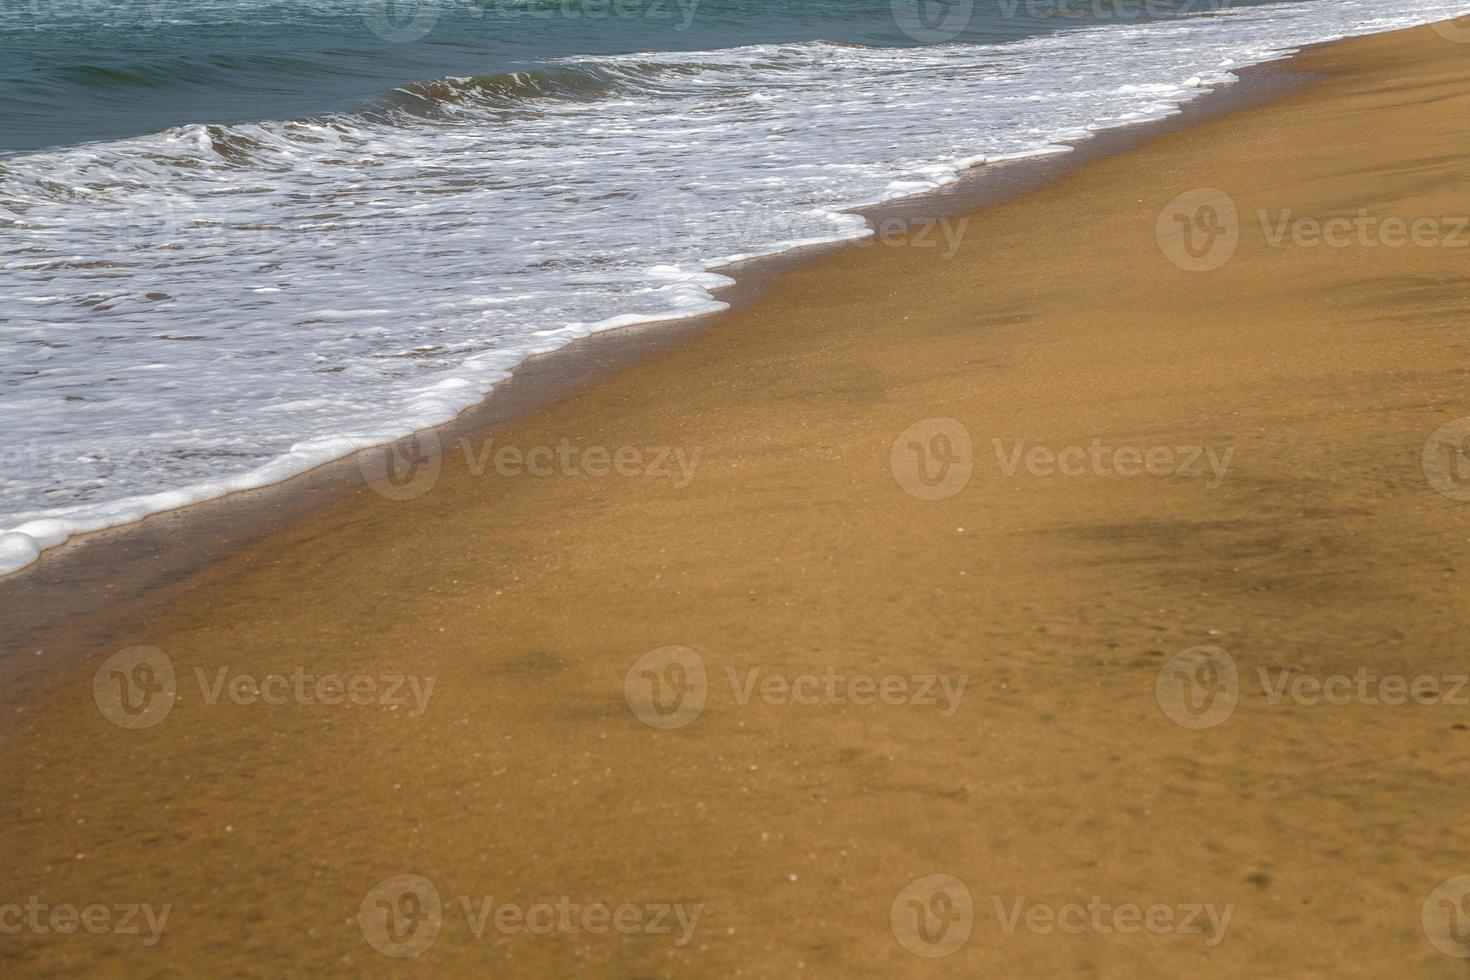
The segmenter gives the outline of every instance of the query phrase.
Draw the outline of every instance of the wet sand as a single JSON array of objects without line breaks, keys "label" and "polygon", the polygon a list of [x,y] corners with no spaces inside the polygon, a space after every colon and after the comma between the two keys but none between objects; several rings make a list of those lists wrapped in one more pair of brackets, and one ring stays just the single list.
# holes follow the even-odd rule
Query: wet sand
[{"label": "wet sand", "polygon": [[[779,274],[756,301],[547,407],[481,434],[394,480],[376,480],[170,584],[170,606],[118,611],[56,631],[4,687],[5,902],[171,906],[162,936],[23,931],[0,940],[7,973],[587,976],[1309,976],[1457,976],[1465,948],[1437,931],[1440,883],[1470,872],[1461,837],[1469,716],[1447,690],[1464,671],[1467,486],[1425,441],[1465,410],[1467,212],[1468,46],[1427,28],[1324,46],[1291,62],[1311,82],[1280,100],[1213,119],[1074,169],[1058,182],[971,214],[951,255],[941,230],[845,251]],[[1440,677],[1447,695],[1432,704],[1318,703],[1266,695],[1284,677]],[[514,910],[563,905],[547,935],[477,922],[485,895]],[[1369,238],[1312,246],[1280,220],[1359,218]],[[360,704],[324,704],[315,677],[359,678]],[[627,908],[626,933],[578,916],[596,904]],[[1432,220],[1419,243],[1394,245],[1392,218]],[[378,883],[409,873],[426,906]],[[230,678],[268,676],[269,705]],[[1212,646],[1214,674],[1178,653]],[[157,650],[141,662],[103,661],[137,645]],[[1118,908],[1160,910],[1152,932]]]},{"label": "wet sand", "polygon": [[[373,466],[378,449],[322,466],[277,484],[154,515],[134,523],[74,537],[45,553],[45,559],[0,579],[0,618],[14,649],[0,649],[0,683],[28,666],[13,651],[47,643],[52,630],[85,619],[115,620],[167,605],[192,576],[222,558],[362,488],[362,465]],[[1308,80],[1279,61],[1242,68],[1235,84],[1208,90],[1172,116],[1099,132],[1072,145],[1070,152],[1004,161],[976,167],[940,190],[857,210],[876,232],[872,242],[807,246],[714,269],[732,278],[732,285],[715,289],[719,299],[738,309],[758,299],[774,276],[803,263],[847,249],[898,242],[910,227],[950,221],[933,234],[935,247],[949,253],[962,238],[969,213],[1042,187],[1088,161],[1130,149],[1155,136],[1244,108],[1265,103]],[[477,442],[506,424],[580,393],[724,316],[717,314],[613,329],[581,338],[557,350],[528,358],[478,404],[450,423],[434,429],[429,445],[452,447],[465,437]],[[410,453],[418,437],[405,442]]]}]

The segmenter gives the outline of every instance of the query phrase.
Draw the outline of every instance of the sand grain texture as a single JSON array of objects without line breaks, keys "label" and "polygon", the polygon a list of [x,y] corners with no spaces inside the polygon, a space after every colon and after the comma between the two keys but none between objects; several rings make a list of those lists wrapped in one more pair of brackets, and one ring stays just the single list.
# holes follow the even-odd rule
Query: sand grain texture
[{"label": "sand grain texture", "polygon": [[[364,491],[202,574],[168,611],[77,625],[87,663],[5,691],[4,900],[173,903],[164,941],[25,934],[0,938],[5,975],[281,975],[898,977],[1463,976],[1465,964],[1434,949],[1420,930],[1420,905],[1438,882],[1469,871],[1466,707],[1270,704],[1256,670],[1464,674],[1470,507],[1430,488],[1419,459],[1430,432],[1470,412],[1470,247],[1270,247],[1255,215],[1416,217],[1470,214],[1470,48],[1425,29],[1345,42],[1306,53],[1296,67],[1325,77],[1282,101],[1201,124],[1083,167],[1052,186],[974,215],[952,260],[924,247],[859,247],[782,275],[766,297],[596,388],[495,433],[495,446],[677,446],[700,453],[695,478],[477,476],[452,453],[432,493],[401,503]],[[457,896],[512,902],[703,902],[694,941],[681,949],[664,936],[471,935]],[[194,670],[265,673],[436,674],[429,710],[204,704]],[[1005,934],[989,896],[1057,903],[1234,903],[1223,942],[1196,935]],[[961,707],[738,704],[725,670],[969,676]],[[993,440],[1005,445],[1231,448],[1226,478],[1004,475]],[[391,961],[368,947],[353,917],[376,881],[410,871],[434,880],[448,908],[438,941],[417,960]],[[100,716],[90,692],[100,658],[135,643],[159,647],[178,667],[180,700],[156,728],[124,732]],[[911,956],[889,930],[889,906],[909,880],[934,871],[959,876],[977,900],[971,940],[943,962]],[[1170,655],[1205,642],[1227,649],[1241,667],[1241,702],[1224,725],[1195,732],[1171,723],[1155,700],[1155,677]],[[709,704],[689,727],[661,732],[636,721],[624,700],[624,673],[645,652],[671,643],[697,650],[710,671]],[[1214,272],[1188,272],[1167,261],[1154,232],[1165,203],[1196,187],[1225,191],[1242,215],[1238,252]],[[959,419],[975,441],[971,481],[949,500],[916,500],[890,473],[890,447],[905,428],[931,416]]]}]

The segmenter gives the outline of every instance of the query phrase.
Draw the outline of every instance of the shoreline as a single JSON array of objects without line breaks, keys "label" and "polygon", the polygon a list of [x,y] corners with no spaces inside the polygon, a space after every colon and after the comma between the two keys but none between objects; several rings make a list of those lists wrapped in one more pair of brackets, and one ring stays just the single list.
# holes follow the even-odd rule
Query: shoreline
[{"label": "shoreline", "polygon": [[[361,463],[369,455],[428,436],[437,444],[455,446],[571,397],[755,303],[783,273],[845,250],[888,246],[874,237],[807,245],[706,270],[734,280],[711,294],[729,308],[697,316],[653,321],[596,332],[520,362],[478,402],[448,422],[325,463],[281,481],[160,512],[129,523],[74,536],[25,567],[0,575],[0,616],[17,648],[46,644],[46,635],[60,625],[103,616],[128,603],[141,602],[144,608],[166,604],[175,585],[234,552],[365,489]],[[1150,140],[1235,111],[1266,103],[1314,81],[1293,64],[1312,45],[1297,52],[1236,70],[1234,83],[1212,87],[1167,117],[1095,131],[1089,138],[1065,144],[1067,152],[1041,154],[974,167],[952,184],[928,192],[851,210],[888,240],[903,240],[919,226],[971,216],[1058,180],[1092,160],[1123,153]],[[5,669],[5,654],[0,651],[0,673]]]},{"label": "shoreline", "polygon": [[[1467,805],[1464,637],[1470,629],[1470,363],[1465,257],[1470,254],[1470,168],[1458,122],[1470,112],[1470,47],[1421,27],[1337,42],[1297,56],[1312,84],[1097,158],[979,212],[948,260],[921,246],[842,250],[771,276],[758,299],[492,432],[511,464],[453,453],[390,487],[342,495],[150,593],[168,598],[63,625],[0,685],[0,751],[10,783],[4,903],[143,902],[172,909],[160,942],[32,929],[0,946],[11,973],[502,976],[917,978],[923,976],[1461,976],[1470,947],[1456,917],[1470,886],[1460,829]],[[682,908],[682,932],[514,928],[484,913],[491,896],[503,908]],[[526,463],[580,446],[575,472]],[[659,474],[649,450],[690,463]]]}]

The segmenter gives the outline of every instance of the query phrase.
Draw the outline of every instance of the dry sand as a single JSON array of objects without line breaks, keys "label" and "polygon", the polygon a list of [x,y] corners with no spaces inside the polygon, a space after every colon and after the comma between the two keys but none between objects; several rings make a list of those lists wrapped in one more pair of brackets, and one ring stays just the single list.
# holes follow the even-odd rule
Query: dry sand
[{"label": "dry sand", "polygon": [[[1453,471],[1427,480],[1420,455],[1435,429],[1469,413],[1470,231],[1443,217],[1470,214],[1470,46],[1424,28],[1309,51],[1293,67],[1322,77],[1288,98],[1167,135],[970,218],[958,253],[906,243],[854,249],[781,275],[764,299],[575,397],[495,432],[493,447],[638,447],[678,447],[694,472],[629,476],[476,474],[455,448],[428,493],[396,502],[366,488],[176,585],[171,607],[139,615],[122,608],[52,638],[34,670],[5,689],[2,902],[170,904],[161,943],[139,935],[0,935],[3,973],[680,977],[1463,976],[1467,965],[1432,944],[1420,916],[1437,884],[1469,872],[1470,706],[1271,703],[1258,674],[1451,676],[1467,672],[1469,506]],[[665,934],[472,931],[460,898],[526,907],[542,902],[701,906],[691,942]],[[434,676],[428,707],[206,702],[222,668],[230,675]],[[937,704],[741,703],[727,675],[823,676],[968,679],[956,711]],[[153,726],[129,731],[99,712],[92,681],[104,658],[138,644],[162,650],[177,677],[177,700]],[[669,644],[694,650],[708,677],[704,710],[684,727],[650,727],[631,711],[624,680],[637,659]],[[435,942],[414,959],[385,958],[365,939],[383,878],[422,874],[444,902]],[[1239,671],[1238,703],[1223,693],[1190,729],[1160,707],[1157,679],[1170,657],[1204,643],[1226,650]],[[1225,193],[1240,216],[1234,256],[1210,271],[1187,271],[1157,222],[1211,217],[1177,195],[1206,187]],[[1231,918],[1195,932],[1123,933],[1128,913],[1086,911],[1076,935],[1002,921],[1019,907],[1165,905],[1176,924],[1199,904]],[[916,935],[908,883],[931,873],[959,878],[974,903],[933,946]],[[1358,217],[1379,245],[1268,241],[1280,217]],[[998,462],[996,443],[1062,451],[1076,476]],[[933,417],[957,420],[974,447],[910,438],[900,433]],[[1095,472],[1093,441],[1172,474]],[[1437,244],[1389,246],[1393,219],[1433,218]],[[912,441],[955,458],[916,485]]]}]

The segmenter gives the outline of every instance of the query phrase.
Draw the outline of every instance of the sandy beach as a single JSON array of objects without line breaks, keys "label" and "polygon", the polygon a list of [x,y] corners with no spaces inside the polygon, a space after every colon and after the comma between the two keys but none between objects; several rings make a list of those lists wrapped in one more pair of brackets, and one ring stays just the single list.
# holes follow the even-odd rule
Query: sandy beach
[{"label": "sandy beach", "polygon": [[[1332,43],[1293,58],[1290,94],[1159,136],[1007,201],[782,271],[750,302],[504,425],[449,434],[364,458],[357,486],[133,600],[28,637],[0,694],[6,798],[1,926],[33,914],[48,925],[0,938],[6,975],[390,975],[553,977],[1463,976],[1470,859],[1461,842],[1470,718],[1464,651],[1470,510],[1465,417],[1470,211],[1470,30],[1443,25]],[[135,931],[90,929],[26,907],[135,906]]]}]

